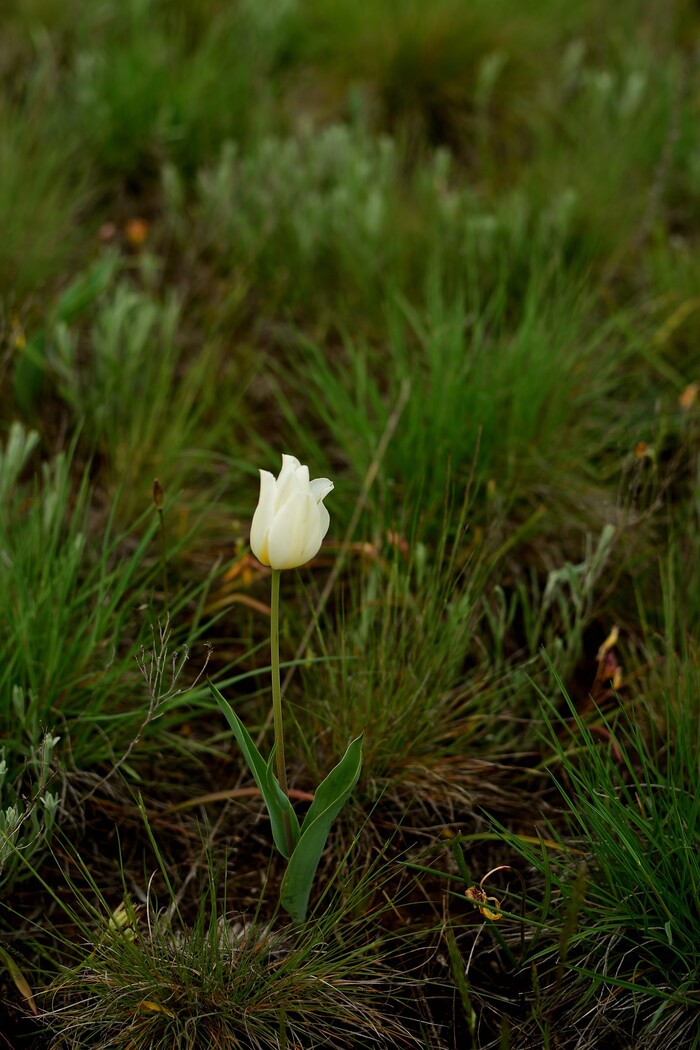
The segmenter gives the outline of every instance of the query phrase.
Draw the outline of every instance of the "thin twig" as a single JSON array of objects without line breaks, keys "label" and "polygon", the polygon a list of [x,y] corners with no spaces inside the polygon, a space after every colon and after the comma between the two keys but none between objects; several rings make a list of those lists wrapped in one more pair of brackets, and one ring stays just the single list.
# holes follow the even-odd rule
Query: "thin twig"
[{"label": "thin twig", "polygon": [[164,702],[196,687],[204,675],[214,647],[207,643],[205,660],[193,683],[185,689],[175,689],[176,682],[180,676],[189,657],[190,651],[188,646],[184,645],[182,656],[177,652],[173,653],[169,663],[170,669],[170,681],[163,692],[163,681],[168,663],[168,643],[171,632],[168,615],[164,627],[158,625],[158,639],[156,639],[155,630],[152,624],[153,644],[148,659],[144,645],[136,658],[140,670],[149,688],[150,702],[145,716],[135,736],[131,741],[126,750],[109,771],[79,802],[82,806],[95,795],[127,761],[140,742],[147,727],[158,716],[158,711]]}]

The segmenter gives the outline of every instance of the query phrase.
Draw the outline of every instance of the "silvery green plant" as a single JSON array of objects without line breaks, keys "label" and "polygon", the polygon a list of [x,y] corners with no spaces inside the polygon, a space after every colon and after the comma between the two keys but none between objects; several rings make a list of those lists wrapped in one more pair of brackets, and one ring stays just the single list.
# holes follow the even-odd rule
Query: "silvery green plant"
[{"label": "silvery green plant", "polygon": [[[36,854],[49,837],[54,827],[59,801],[58,793],[48,790],[54,753],[60,738],[46,732],[37,748],[25,761],[24,767],[18,777],[12,770],[12,755],[5,746],[0,749],[0,886],[4,886],[31,872],[31,867],[24,863]],[[15,708],[24,703],[24,692],[17,686],[13,691],[13,701]]]},{"label": "silvery green plant", "polygon": [[40,440],[37,431],[28,430],[19,422],[15,421],[10,426],[4,446],[0,446],[0,503],[4,507],[31,455]]},{"label": "silvery green plant", "polygon": [[309,469],[293,456],[282,455],[283,466],[278,477],[262,469],[260,496],[251,527],[251,549],[261,563],[272,570],[271,625],[271,655],[274,744],[268,759],[264,759],[242,722],[216,687],[210,683],[213,695],[228,721],[268,810],[275,846],[288,862],[281,888],[281,904],[296,922],[304,922],[313,881],[332,823],[349,797],[359,778],[362,759],[362,736],[352,740],[340,761],[317,788],[312,802],[301,824],[289,800],[286,772],[279,656],[279,599],[281,571],[304,565],[316,555],[329,528],[330,518],[323,501],[335,486],[326,478],[310,480]]}]

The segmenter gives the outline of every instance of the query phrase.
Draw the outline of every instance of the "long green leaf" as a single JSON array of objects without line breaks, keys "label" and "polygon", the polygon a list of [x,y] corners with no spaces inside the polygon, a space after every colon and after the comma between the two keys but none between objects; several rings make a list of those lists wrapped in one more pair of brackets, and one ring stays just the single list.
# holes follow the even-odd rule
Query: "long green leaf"
[{"label": "long green leaf", "polygon": [[[290,822],[292,837],[292,853],[300,837],[300,829],[297,816],[291,805],[289,800],[282,790],[274,772],[273,764],[275,753],[275,748],[273,747],[266,766],[266,783],[269,794],[276,799],[283,814],[285,810],[290,813]],[[287,860],[290,856],[286,850],[286,836],[284,836],[285,850],[281,851]]]},{"label": "long green leaf", "polygon": [[312,884],[333,821],[350,795],[358,780],[362,762],[362,736],[352,741],[342,759],[318,787],[313,801],[302,824],[300,838],[293,852],[283,879],[281,890],[281,904],[296,922],[304,922]]},{"label": "long green leaf", "polygon": [[290,855],[286,842],[285,827],[285,811],[288,815],[292,830],[293,842],[297,841],[299,834],[298,820],[289,800],[271,774],[268,765],[263,758],[247,730],[230,705],[213,683],[209,681],[209,686],[213,696],[227,720],[242,751],[247,764],[266,805],[271,822],[273,837],[276,846],[285,859],[289,859]]}]

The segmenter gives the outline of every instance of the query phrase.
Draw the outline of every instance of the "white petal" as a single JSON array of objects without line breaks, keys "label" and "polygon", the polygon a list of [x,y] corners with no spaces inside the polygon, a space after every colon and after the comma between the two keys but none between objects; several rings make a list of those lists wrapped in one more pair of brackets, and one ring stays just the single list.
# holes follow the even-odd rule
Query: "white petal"
[{"label": "white petal", "polygon": [[300,464],[297,468],[295,475],[296,480],[300,487],[305,493],[308,492],[310,483],[309,478],[309,470],[308,466]]},{"label": "white petal", "polygon": [[293,475],[301,465],[299,460],[294,456],[283,454],[282,457],[282,467],[278,476],[278,482],[284,481],[289,475]]},{"label": "white petal", "polygon": [[321,541],[322,541],[328,531],[330,523],[330,516],[327,509],[323,503],[318,503],[317,508],[319,515],[318,521]]},{"label": "white petal", "polygon": [[315,510],[315,505],[310,494],[304,495],[300,490],[292,491],[283,508],[275,515],[268,534],[268,553],[271,567],[275,569],[288,569],[302,565],[311,555],[307,556],[309,529],[315,526],[311,515]]},{"label": "white petal", "polygon": [[[295,494],[307,494],[309,485],[309,476],[308,467],[300,465],[296,460],[297,464],[296,468],[281,472],[277,484],[277,494],[276,509],[279,511],[289,500]],[[294,457],[286,457],[291,460]]]},{"label": "white petal", "polygon": [[334,486],[333,482],[326,478],[318,478],[310,482],[310,490],[315,499],[319,503],[333,490]]},{"label": "white petal", "polygon": [[289,454],[282,454],[282,471],[286,470],[295,469],[300,466],[300,462],[297,457]]},{"label": "white petal", "polygon": [[250,543],[252,551],[261,563],[266,565],[270,565],[267,546],[267,535],[274,516],[276,497],[277,482],[271,472],[260,470],[260,496],[251,524]]},{"label": "white petal", "polygon": [[304,510],[305,524],[305,529],[299,564],[304,564],[313,558],[318,552],[321,546],[323,538],[328,527],[329,518],[328,513],[323,504],[317,504],[314,498],[309,492],[306,498],[306,502]]}]

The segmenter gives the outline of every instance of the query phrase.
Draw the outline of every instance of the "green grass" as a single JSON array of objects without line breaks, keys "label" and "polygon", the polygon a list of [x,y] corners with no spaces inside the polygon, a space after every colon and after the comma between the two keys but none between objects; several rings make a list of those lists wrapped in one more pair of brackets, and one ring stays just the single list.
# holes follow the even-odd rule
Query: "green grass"
[{"label": "green grass", "polygon": [[[591,1043],[605,1031],[634,1032],[638,1046],[662,1047],[673,1031],[678,1040],[691,1038],[697,1020],[698,928],[697,888],[700,878],[696,849],[700,811],[697,801],[698,737],[694,706],[697,693],[697,658],[690,657],[679,671],[677,688],[666,696],[665,717],[650,728],[647,717],[621,707],[603,718],[593,710],[579,712],[564,690],[566,711],[556,716],[550,704],[544,710],[554,751],[550,768],[559,789],[567,821],[567,839],[577,849],[570,855],[505,834],[511,845],[545,881],[544,903],[533,903],[534,935],[542,922],[547,931],[531,958],[545,1001],[539,1005],[551,1038],[566,1010],[573,1029]],[[615,1020],[590,1010],[590,1004],[610,995],[615,1001]]]},{"label": "green grass", "polygon": [[[356,887],[336,886],[320,911],[301,930],[263,920],[265,900],[262,894],[255,913],[244,921],[230,911],[238,875],[216,870],[208,857],[199,876],[202,896],[191,926],[183,919],[180,902],[148,825],[162,892],[160,898],[151,879],[143,905],[137,905],[127,891],[113,908],[78,859],[73,859],[81,885],[65,874],[71,885],[71,896],[58,902],[64,926],[53,930],[55,942],[72,962],[42,994],[41,1015],[59,1047],[90,1045],[154,1047],[227,1046],[263,1048],[320,1041],[351,1048],[359,1037],[369,1046],[419,1045],[386,1000],[385,982],[392,977],[389,963],[398,948],[382,931],[381,922],[386,905],[371,906],[371,892],[388,877],[382,865],[374,862]],[[394,993],[400,1000],[410,994],[411,979],[394,976]],[[70,942],[63,930],[68,919],[75,939]],[[43,965],[52,963],[47,949]],[[48,895],[57,896],[47,884]]]},{"label": "green grass", "polygon": [[[526,520],[541,507],[544,527],[558,533],[569,526],[573,508],[577,530],[602,527],[613,516],[596,482],[610,447],[632,442],[629,413],[624,418],[614,396],[634,352],[602,324],[590,333],[590,303],[581,300],[575,285],[559,293],[556,280],[527,288],[517,318],[505,317],[507,277],[486,301],[471,310],[464,297],[446,301],[435,277],[420,311],[402,299],[387,311],[387,343],[375,347],[348,335],[343,350],[328,358],[320,344],[305,343],[280,369],[281,383],[296,387],[287,409],[289,440],[322,463],[323,447],[339,451],[354,475],[353,492],[369,470],[377,444],[407,384],[409,397],[383,460],[379,484],[391,517],[396,507],[420,505],[423,517],[438,516],[449,476],[462,487],[474,476],[483,509],[474,508],[474,521],[483,526],[483,514]],[[309,396],[327,431],[318,440],[297,407],[303,393]]]},{"label": "green grass", "polygon": [[74,171],[75,153],[70,141],[60,142],[53,117],[42,112],[41,103],[31,100],[13,107],[6,103],[0,106],[0,123],[3,146],[3,161],[0,172],[0,207],[5,218],[5,232],[0,250],[0,271],[5,309],[16,314],[20,324],[25,310],[32,308],[34,300],[46,284],[68,273],[78,251],[77,223],[86,200],[85,180]]},{"label": "green grass", "polygon": [[[239,1047],[386,1046],[599,1046],[625,1032],[642,1048],[691,1045],[698,1009],[698,631],[700,627],[700,321],[697,14],[690,2],[586,4],[388,0],[368,5],[310,0],[100,3],[7,3],[0,18],[0,761],[0,1030],[12,1046]],[[363,731],[365,767],[319,864],[307,925],[290,929],[276,907],[282,874],[261,802],[203,679],[210,675],[265,749],[269,748],[269,576],[247,550],[259,468],[277,471],[284,451],[332,479],[330,532],[316,560],[283,578],[281,643],[292,801],[302,818],[313,788]],[[493,923],[463,895],[483,878],[505,914]],[[125,901],[137,936],[108,922]]]}]

